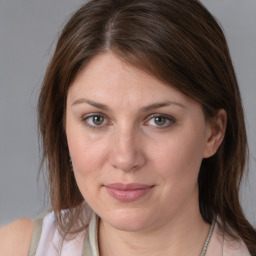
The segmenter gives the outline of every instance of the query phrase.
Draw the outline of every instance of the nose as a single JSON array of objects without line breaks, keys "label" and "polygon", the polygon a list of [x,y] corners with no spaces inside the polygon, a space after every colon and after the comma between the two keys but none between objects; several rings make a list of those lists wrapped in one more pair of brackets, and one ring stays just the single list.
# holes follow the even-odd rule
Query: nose
[{"label": "nose", "polygon": [[113,144],[110,159],[111,165],[115,168],[124,171],[128,172],[129,171],[134,171],[139,169],[146,163],[146,159],[143,148],[143,144],[141,138],[142,135],[136,134],[137,133],[133,131],[129,131],[125,130],[127,131],[121,131],[115,135],[113,139]]}]

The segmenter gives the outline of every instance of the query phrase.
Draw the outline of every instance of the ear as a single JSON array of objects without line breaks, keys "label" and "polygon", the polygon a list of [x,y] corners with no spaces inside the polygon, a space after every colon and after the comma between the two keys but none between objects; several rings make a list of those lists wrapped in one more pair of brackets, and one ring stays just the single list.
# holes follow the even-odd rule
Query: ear
[{"label": "ear", "polygon": [[205,148],[203,154],[203,158],[208,158],[214,155],[223,141],[225,135],[227,120],[227,114],[225,110],[224,109],[220,109],[215,117],[213,118],[207,123],[206,140]]}]

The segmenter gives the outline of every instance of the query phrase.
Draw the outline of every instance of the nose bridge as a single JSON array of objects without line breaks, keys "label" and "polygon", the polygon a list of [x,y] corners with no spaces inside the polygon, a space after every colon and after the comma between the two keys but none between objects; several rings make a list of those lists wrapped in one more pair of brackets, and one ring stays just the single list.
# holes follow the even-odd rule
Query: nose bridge
[{"label": "nose bridge", "polygon": [[112,165],[116,168],[125,171],[129,171],[137,169],[142,166],[145,162],[145,159],[141,145],[140,146],[139,139],[140,135],[138,131],[133,127],[127,127],[123,128],[119,128],[115,133],[114,139],[113,140],[113,144],[111,160]]}]

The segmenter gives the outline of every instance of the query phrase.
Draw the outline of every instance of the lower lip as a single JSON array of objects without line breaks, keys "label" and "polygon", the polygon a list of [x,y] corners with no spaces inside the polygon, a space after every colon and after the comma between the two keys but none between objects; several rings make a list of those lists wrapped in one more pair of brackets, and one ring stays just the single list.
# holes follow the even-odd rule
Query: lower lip
[{"label": "lower lip", "polygon": [[144,196],[154,187],[143,188],[143,189],[125,190],[120,190],[107,187],[105,187],[108,193],[114,198],[122,202],[130,202],[135,201]]}]

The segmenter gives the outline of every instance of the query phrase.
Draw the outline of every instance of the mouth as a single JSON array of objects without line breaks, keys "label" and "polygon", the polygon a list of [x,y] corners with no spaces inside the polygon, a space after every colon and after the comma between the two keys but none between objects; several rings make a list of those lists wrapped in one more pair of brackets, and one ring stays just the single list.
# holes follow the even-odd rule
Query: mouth
[{"label": "mouth", "polygon": [[130,202],[135,201],[149,193],[152,189],[153,189],[154,185],[150,185],[135,183],[126,184],[120,183],[112,183],[114,184],[109,184],[104,186],[109,194],[110,196],[119,201],[124,202]]}]

